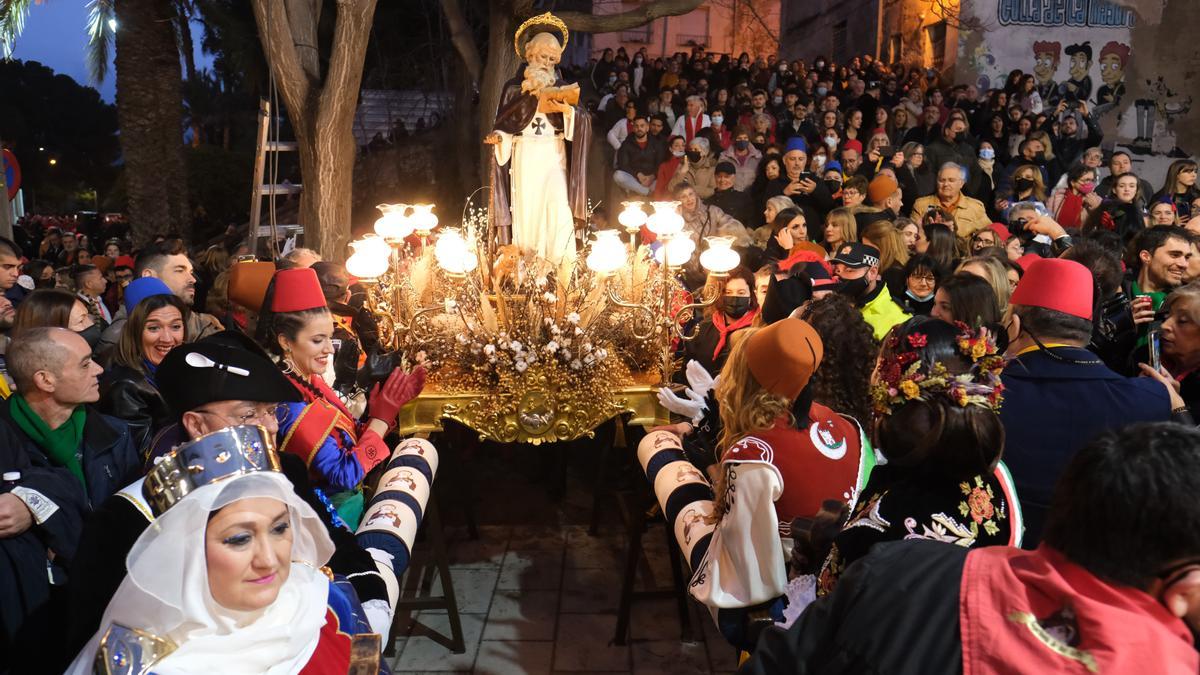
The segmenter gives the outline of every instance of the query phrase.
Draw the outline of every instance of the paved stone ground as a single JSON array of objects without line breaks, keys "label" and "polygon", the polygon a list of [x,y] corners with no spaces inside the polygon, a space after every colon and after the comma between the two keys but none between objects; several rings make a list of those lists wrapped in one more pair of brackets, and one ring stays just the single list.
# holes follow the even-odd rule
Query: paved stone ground
[{"label": "paved stone ground", "polygon": [[[735,670],[735,652],[719,637],[703,609],[690,603],[694,641],[683,642],[674,598],[665,597],[634,600],[628,645],[612,645],[628,540],[616,493],[603,490],[599,536],[589,536],[595,481],[601,468],[622,478],[604,481],[619,493],[629,494],[638,477],[632,466],[632,451],[617,449],[602,468],[595,448],[577,444],[573,447],[483,447],[469,453],[446,447],[437,480],[452,577],[467,646],[463,655],[448,651],[449,622],[445,611],[426,610],[397,616],[398,633],[392,665],[395,673],[464,672],[495,674],[582,672],[665,673],[716,673]],[[639,589],[669,587],[670,575],[665,536],[660,523],[643,536],[645,555],[637,576]],[[417,544],[404,595],[418,594],[416,577],[430,561],[432,547],[428,537]],[[464,524],[471,493],[480,537],[472,541]],[[441,594],[441,581],[433,581],[431,592]]]}]

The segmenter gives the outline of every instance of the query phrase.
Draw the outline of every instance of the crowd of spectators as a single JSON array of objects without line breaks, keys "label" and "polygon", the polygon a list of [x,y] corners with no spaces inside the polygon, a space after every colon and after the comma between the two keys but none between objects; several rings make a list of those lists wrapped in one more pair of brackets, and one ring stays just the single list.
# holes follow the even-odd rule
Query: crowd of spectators
[{"label": "crowd of spectators", "polygon": [[[1200,208],[1196,160],[1175,159],[1157,189],[1137,173],[1138,155],[1111,149],[1087,103],[1034,90],[1020,71],[993,92],[943,82],[935,72],[861,57],[844,64],[709,54],[701,48],[665,59],[608,50],[584,72],[610,190],[627,200],[676,200],[691,237],[731,236],[744,264],[719,279],[692,262],[679,271],[688,290],[713,301],[681,343],[683,394],[661,392],[677,421],[646,434],[640,454],[679,450],[671,462],[649,462],[648,472],[680,466],[678,480],[653,482],[687,492],[663,503],[695,567],[689,590],[710,608],[727,640],[751,654],[746,672],[970,672],[1073,672],[1069,666],[1120,673],[1143,657],[1152,672],[1195,672],[1200,665],[1191,637],[1200,627],[1200,511],[1195,507],[1200,441],[1191,412],[1200,402]],[[0,547],[12,572],[0,576],[0,648],[26,643],[21,672],[60,669],[87,641],[125,574],[126,551],[150,523],[143,518],[121,552],[83,523],[180,441],[212,431],[205,418],[259,423],[305,464],[289,480],[319,511],[339,549],[331,564],[355,578],[361,600],[388,605],[388,590],[364,578],[402,574],[408,549],[377,555],[350,534],[364,518],[366,474],[389,458],[385,442],[401,405],[418,394],[425,374],[385,366],[374,384],[361,379],[379,348],[375,324],[344,268],[300,247],[275,261],[236,263],[248,250],[235,240],[195,250],[168,234],[134,248],[119,218],[27,218],[0,251],[0,470]],[[230,381],[203,363],[221,352],[280,389],[217,394]],[[229,622],[231,636],[254,633],[257,614],[223,615],[213,589],[201,608]],[[199,394],[163,372],[215,378]],[[295,434],[312,409],[331,420]],[[66,650],[50,647],[65,616]],[[707,495],[709,511],[679,509]]]}]

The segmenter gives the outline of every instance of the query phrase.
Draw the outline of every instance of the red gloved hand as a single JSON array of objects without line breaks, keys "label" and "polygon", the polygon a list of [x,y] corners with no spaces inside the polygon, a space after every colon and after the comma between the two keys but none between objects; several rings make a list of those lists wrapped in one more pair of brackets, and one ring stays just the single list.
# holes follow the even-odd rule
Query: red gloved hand
[{"label": "red gloved hand", "polygon": [[396,423],[399,410],[407,403],[418,396],[423,388],[426,377],[424,367],[418,366],[409,373],[397,368],[392,372],[384,383],[377,383],[371,391],[368,401],[368,413],[370,417],[383,421],[390,427]]}]

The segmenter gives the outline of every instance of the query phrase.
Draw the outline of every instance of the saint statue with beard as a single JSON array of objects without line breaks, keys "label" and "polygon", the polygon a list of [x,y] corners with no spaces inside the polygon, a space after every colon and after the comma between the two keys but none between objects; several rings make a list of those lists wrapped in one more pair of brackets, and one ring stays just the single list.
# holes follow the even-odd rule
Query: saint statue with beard
[{"label": "saint statue with beard", "polygon": [[[566,27],[560,20],[547,13],[529,20],[518,29],[515,42],[518,53],[527,63],[521,74],[506,83],[502,91],[493,131],[485,138],[485,143],[495,146],[491,163],[492,188],[491,211],[498,232],[511,231],[511,242],[557,265],[566,260],[573,260],[576,254],[575,221],[585,222],[587,216],[586,165],[591,133],[590,115],[578,105],[579,84],[567,85],[555,71],[568,37]],[[538,27],[552,27],[563,36],[562,44],[552,32],[537,32],[521,47],[523,32]]]}]

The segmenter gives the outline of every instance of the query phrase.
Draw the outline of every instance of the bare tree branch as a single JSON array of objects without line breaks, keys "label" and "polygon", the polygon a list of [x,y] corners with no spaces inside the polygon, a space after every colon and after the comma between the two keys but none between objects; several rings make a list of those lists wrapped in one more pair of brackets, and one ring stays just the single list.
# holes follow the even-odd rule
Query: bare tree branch
[{"label": "bare tree branch", "polygon": [[300,117],[312,92],[319,82],[311,80],[302,65],[296,50],[284,3],[272,0],[254,0],[252,5],[264,51],[285,105],[292,116],[293,125],[298,139],[304,139],[309,130]]},{"label": "bare tree branch", "polygon": [[605,33],[626,30],[647,24],[659,18],[687,14],[703,4],[705,0],[655,0],[628,11],[606,15],[578,12],[563,12],[556,14],[571,30],[590,33]]},{"label": "bare tree branch", "polygon": [[357,105],[366,51],[377,0],[342,0],[338,5],[335,29],[328,69],[322,89],[316,118],[321,125],[336,129],[344,129],[349,132]]},{"label": "bare tree branch", "polygon": [[441,4],[446,21],[450,31],[451,43],[462,60],[474,87],[477,91],[483,70],[483,66],[480,55],[460,4],[459,0],[442,0]]},{"label": "bare tree branch", "polygon": [[321,82],[319,50],[317,44],[317,28],[319,24],[322,7],[322,0],[287,0],[283,2],[276,0],[277,4],[283,4],[286,8],[288,23],[296,53],[303,70],[314,83]]}]

